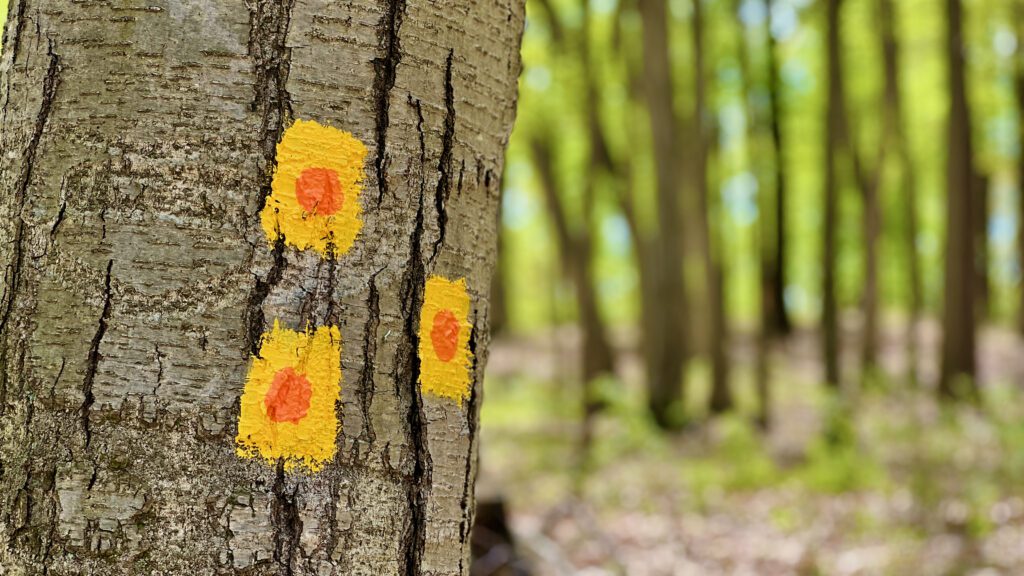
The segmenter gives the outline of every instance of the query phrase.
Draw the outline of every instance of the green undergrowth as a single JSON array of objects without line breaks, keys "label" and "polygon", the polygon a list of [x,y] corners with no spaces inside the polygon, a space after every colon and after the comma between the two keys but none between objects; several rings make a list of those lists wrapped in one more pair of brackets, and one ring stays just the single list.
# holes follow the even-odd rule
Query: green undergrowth
[{"label": "green undergrowth", "polygon": [[[952,527],[976,538],[988,534],[999,521],[999,502],[1024,495],[1024,418],[1019,391],[1006,384],[986,389],[983,407],[942,405],[927,391],[910,390],[893,381],[885,390],[867,390],[853,400],[839,401],[812,383],[797,383],[778,390],[774,415],[778,430],[766,436],[754,423],[749,393],[739,391],[739,413],[712,419],[701,413],[676,434],[662,433],[647,415],[642,390],[632,390],[613,378],[594,383],[606,407],[595,422],[592,447],[586,459],[580,453],[580,386],[526,378],[488,381],[483,416],[485,466],[498,467],[505,492],[525,494],[536,505],[561,501],[576,491],[600,508],[631,506],[658,512],[661,496],[670,495],[697,512],[707,511],[725,499],[760,493],[796,494],[796,502],[780,502],[770,518],[781,530],[794,529],[807,519],[804,499],[817,500],[873,494],[884,501],[906,499],[914,504],[906,519],[879,518],[867,510],[858,510],[850,530],[865,534],[885,529],[900,537]],[[814,414],[806,426],[786,419],[797,418],[801,411]]]}]

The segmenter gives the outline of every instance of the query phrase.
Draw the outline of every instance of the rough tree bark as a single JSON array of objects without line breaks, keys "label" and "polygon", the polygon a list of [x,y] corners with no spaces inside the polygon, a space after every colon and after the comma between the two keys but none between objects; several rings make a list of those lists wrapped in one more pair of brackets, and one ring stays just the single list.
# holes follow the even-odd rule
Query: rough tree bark
[{"label": "rough tree bark", "polygon": [[[13,0],[4,36],[0,83],[0,259],[4,269],[0,319],[0,574],[467,574],[481,378],[488,340],[488,297],[503,151],[514,114],[519,42],[524,16],[522,1],[327,0],[157,0],[149,3]],[[339,326],[343,344],[337,455],[318,473],[293,472],[234,454],[240,397],[250,358],[274,319],[293,329],[328,324]],[[370,148],[361,200],[365,222],[354,248],[337,259],[268,244],[257,216],[269,193],[277,141],[295,119],[310,119],[350,131]],[[471,300],[472,394],[462,405],[419,393],[417,343],[424,282],[430,274],[467,279]]]}]

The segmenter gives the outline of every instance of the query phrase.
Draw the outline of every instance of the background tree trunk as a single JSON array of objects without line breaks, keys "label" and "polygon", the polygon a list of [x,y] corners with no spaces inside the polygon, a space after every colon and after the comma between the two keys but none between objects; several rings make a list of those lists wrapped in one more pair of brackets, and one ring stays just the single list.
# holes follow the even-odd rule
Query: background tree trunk
[{"label": "background tree trunk", "polygon": [[[1018,141],[1024,144],[1024,0],[1016,0],[1013,4],[1012,11],[1017,40],[1014,61],[1014,80],[1016,109],[1018,117]],[[1019,224],[1017,228],[1017,240],[1018,268],[1022,277],[1018,282],[1019,287],[1017,324],[1019,333],[1024,334],[1024,154],[1020,155],[1017,164],[1017,194],[1018,208],[1017,217]]]},{"label": "background tree trunk", "polygon": [[[488,301],[503,150],[513,120],[523,2],[378,0],[368,1],[173,0],[148,8],[129,3],[15,0],[11,5],[0,72],[0,205],[0,262],[4,262],[0,336],[0,564],[11,574],[468,574],[480,387],[488,341]],[[293,329],[334,323],[341,329],[343,375],[336,457],[318,474],[295,473],[234,455],[240,396],[251,353],[274,319]],[[353,250],[336,261],[269,244],[258,224],[282,131],[295,119],[312,119],[350,131],[370,148],[362,199],[365,224]],[[473,393],[463,405],[418,393],[417,333],[424,281],[431,274],[467,279],[472,302]]]},{"label": "background tree trunk", "polygon": [[918,196],[916,170],[907,133],[907,120],[902,103],[899,67],[901,51],[897,27],[899,22],[896,7],[893,0],[879,0],[878,8],[880,27],[884,83],[883,81],[884,104],[896,154],[901,170],[901,187],[904,197],[904,252],[908,271],[909,289],[909,314],[907,340],[907,373],[911,384],[917,384],[918,339],[917,330],[923,304],[923,291],[920,265],[917,250],[918,222]]},{"label": "background tree trunk", "polygon": [[711,197],[709,181],[710,143],[713,139],[710,125],[713,121],[707,109],[707,88],[705,64],[704,14],[701,0],[694,0],[692,4],[691,31],[694,52],[695,106],[693,128],[695,159],[693,172],[698,200],[698,220],[700,228],[701,248],[705,273],[705,296],[709,311],[709,335],[708,349],[712,373],[711,389],[708,406],[711,414],[719,414],[731,410],[734,405],[729,379],[728,350],[728,330],[724,296],[724,269],[719,232],[721,227],[720,210]]},{"label": "background tree trunk", "polygon": [[[975,369],[975,303],[974,292],[976,280],[974,205],[971,132],[965,82],[965,66],[963,36],[963,15],[960,0],[946,0],[948,22],[947,49],[951,105],[948,123],[946,268],[945,273],[945,304],[943,314],[943,339],[941,372],[939,388],[940,395],[947,398],[976,396]],[[958,382],[965,382],[963,389]]]},{"label": "background tree trunk", "polygon": [[644,346],[648,380],[649,406],[657,423],[666,428],[680,425],[677,416],[682,402],[687,344],[686,337],[685,289],[683,270],[684,249],[681,196],[678,174],[680,144],[676,131],[679,121],[675,112],[668,35],[669,16],[665,0],[640,0],[639,5],[643,27],[643,77],[644,91],[648,100],[657,182],[657,239],[640,257],[640,265],[649,271],[641,279],[644,302],[658,304],[644,306],[643,315]]},{"label": "background tree trunk", "polygon": [[766,26],[767,45],[766,50],[769,83],[768,90],[770,127],[774,168],[774,207],[771,218],[766,206],[764,218],[773,220],[773,237],[765,236],[766,245],[762,253],[762,282],[768,293],[766,300],[770,305],[763,308],[762,312],[771,335],[788,335],[792,330],[792,324],[785,305],[786,269],[786,243],[787,184],[784,147],[782,85],[780,64],[778,60],[778,45],[772,30],[773,15],[775,0],[765,0],[764,5],[767,11]]},{"label": "background tree trunk", "polygon": [[825,369],[825,381],[829,386],[838,388],[840,384],[839,356],[838,309],[836,297],[836,250],[838,197],[840,186],[838,174],[838,165],[843,135],[839,132],[843,129],[845,112],[841,60],[841,24],[840,20],[841,0],[826,0],[826,12],[827,75],[828,81],[825,142],[826,158],[824,192],[824,206],[822,268],[822,290],[823,306],[822,319],[823,341],[823,362]]}]

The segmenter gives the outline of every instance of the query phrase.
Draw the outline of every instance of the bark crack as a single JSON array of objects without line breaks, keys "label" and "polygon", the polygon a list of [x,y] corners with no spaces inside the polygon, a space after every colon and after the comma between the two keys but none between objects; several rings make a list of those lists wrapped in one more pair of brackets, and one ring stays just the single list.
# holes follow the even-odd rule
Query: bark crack
[{"label": "bark crack", "polygon": [[403,385],[409,397],[409,406],[406,418],[410,443],[414,458],[412,475],[407,482],[407,500],[410,507],[410,521],[403,538],[403,547],[405,559],[404,575],[409,576],[420,576],[423,552],[425,545],[427,521],[427,502],[432,479],[432,461],[428,446],[426,421],[421,393],[419,389],[418,328],[418,318],[421,311],[426,272],[422,256],[422,243],[424,228],[424,195],[421,190],[415,224],[410,240],[410,254],[403,280],[401,291],[401,302],[405,324],[405,335],[398,356],[400,363],[395,379],[401,396]]},{"label": "bark crack", "polygon": [[[292,116],[291,97],[287,89],[291,52],[286,44],[295,0],[249,0],[250,30],[248,53],[253,60],[254,71],[253,98],[250,109],[260,115],[259,145],[265,161],[264,170],[260,182],[259,211],[263,209],[270,194],[273,175],[276,164],[276,148],[287,122]],[[273,263],[265,279],[257,278],[247,304],[244,320],[248,350],[257,357],[265,323],[263,304],[273,288],[281,280],[286,264],[283,236],[279,234],[272,251]]]},{"label": "bark crack", "polygon": [[337,268],[337,249],[332,237],[327,246],[327,261],[328,273],[326,286],[327,300],[327,305],[325,313],[325,324],[330,326],[340,324],[337,315],[335,297],[336,278]]},{"label": "bark crack", "polygon": [[[477,352],[478,340],[477,320],[474,318],[469,340],[468,347],[472,355],[472,365],[471,372],[473,379],[473,383],[467,405],[468,446],[467,451],[466,470],[464,478],[463,493],[460,503],[462,518],[460,525],[460,542],[464,547],[469,544],[473,520],[473,492],[475,484],[475,472],[478,468],[473,462],[479,415],[478,410],[478,374],[479,358]],[[460,573],[464,573],[464,567],[465,553],[459,560]]]},{"label": "bark crack", "polygon": [[273,169],[275,165],[276,148],[286,123],[292,116],[291,97],[287,89],[291,52],[286,43],[295,0],[255,0],[250,6],[250,30],[248,53],[254,62],[253,99],[249,109],[260,114],[260,146],[266,162],[261,189],[259,208],[261,211],[269,195]]},{"label": "bark crack", "polygon": [[246,338],[251,355],[259,357],[261,339],[265,329],[265,315],[263,309],[263,304],[273,287],[282,279],[284,271],[287,266],[287,261],[284,255],[284,239],[279,236],[272,251],[273,263],[265,279],[260,280],[257,276],[256,282],[247,304],[245,322],[247,331]]},{"label": "bark crack", "polygon": [[97,330],[92,339],[88,356],[85,376],[83,382],[83,401],[80,412],[82,426],[85,437],[85,447],[89,448],[91,441],[90,416],[91,408],[95,401],[93,390],[95,378],[102,355],[100,351],[100,346],[108,326],[108,321],[111,314],[112,295],[111,284],[111,276],[113,260],[109,260],[106,270],[104,285],[104,297],[102,311],[98,321]]},{"label": "bark crack", "polygon": [[433,245],[433,250],[430,260],[431,264],[435,260],[445,239],[448,216],[447,211],[447,203],[452,191],[453,171],[453,152],[455,140],[456,118],[452,73],[454,50],[450,50],[446,61],[445,82],[445,110],[444,127],[442,137],[442,149],[438,166],[439,178],[435,194],[435,207],[437,214],[438,235]]},{"label": "bark crack", "polygon": [[299,488],[298,484],[289,492],[287,485],[283,460],[278,460],[275,481],[273,488],[274,500],[272,508],[272,519],[275,548],[273,556],[275,562],[284,570],[283,575],[290,576],[295,575],[296,554],[299,550],[300,541],[303,525],[299,513],[297,502]]},{"label": "bark crack", "polygon": [[406,0],[379,0],[383,13],[378,29],[378,36],[381,52],[380,56],[374,59],[375,78],[373,88],[373,92],[376,103],[375,120],[376,159],[375,163],[378,186],[378,207],[389,189],[386,174],[388,165],[387,150],[387,134],[389,122],[390,94],[395,85],[397,67],[402,57],[399,34],[406,7]]},{"label": "bark crack", "polygon": [[161,351],[158,344],[154,344],[154,352],[157,365],[156,383],[151,394],[155,397],[158,397],[160,389],[163,383],[164,373],[164,365],[163,363],[164,355]]},{"label": "bark crack", "polygon": [[50,230],[50,245],[52,246],[55,242],[58,231],[65,218],[68,197],[67,182],[67,176],[62,177],[61,185],[60,202],[58,210]]},{"label": "bark crack", "polygon": [[367,442],[371,444],[375,441],[376,437],[372,421],[371,410],[375,388],[374,378],[377,349],[377,336],[380,320],[380,312],[379,291],[376,285],[376,277],[382,271],[378,270],[370,277],[367,303],[368,317],[364,331],[364,339],[363,368],[360,380],[359,393],[360,405],[363,421],[363,432]]}]

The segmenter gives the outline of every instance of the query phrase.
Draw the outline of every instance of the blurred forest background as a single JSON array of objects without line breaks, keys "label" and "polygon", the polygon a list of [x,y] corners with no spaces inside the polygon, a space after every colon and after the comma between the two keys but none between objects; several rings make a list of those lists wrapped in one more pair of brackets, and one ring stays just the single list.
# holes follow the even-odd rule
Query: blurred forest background
[{"label": "blurred forest background", "polygon": [[476,574],[1024,574],[1024,291],[1021,286],[1024,107],[1024,0],[529,0],[519,112],[505,173],[500,266],[492,300],[495,335],[484,404]]},{"label": "blurred forest background", "polygon": [[474,575],[617,574],[1024,574],[1024,225],[1024,0],[529,0],[519,112],[504,178],[500,264],[492,297],[493,343],[484,405]]}]

